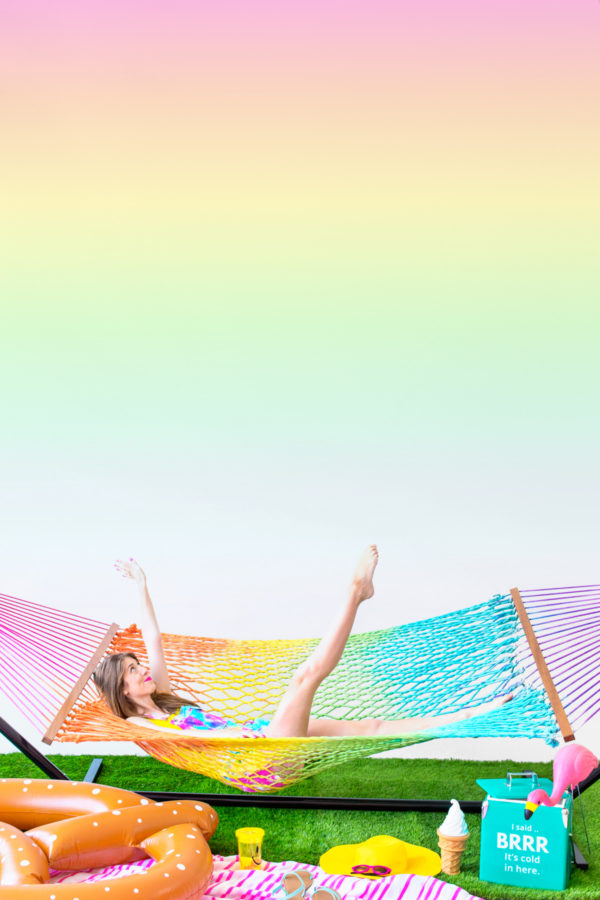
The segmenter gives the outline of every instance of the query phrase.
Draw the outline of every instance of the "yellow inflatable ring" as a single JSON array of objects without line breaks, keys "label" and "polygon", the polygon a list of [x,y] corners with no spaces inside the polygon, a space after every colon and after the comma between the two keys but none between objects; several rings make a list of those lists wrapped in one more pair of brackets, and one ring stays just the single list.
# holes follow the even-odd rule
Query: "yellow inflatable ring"
[{"label": "yellow inflatable ring", "polygon": [[[209,805],[188,800],[155,803],[132,792],[91,784],[41,780],[1,779],[0,787],[0,900],[134,900],[150,897],[154,900],[191,900],[202,896],[212,873],[212,857],[206,840],[214,833],[219,818]],[[49,867],[70,870],[128,863],[149,856],[155,860],[154,865],[140,873],[95,882],[49,884]]]}]

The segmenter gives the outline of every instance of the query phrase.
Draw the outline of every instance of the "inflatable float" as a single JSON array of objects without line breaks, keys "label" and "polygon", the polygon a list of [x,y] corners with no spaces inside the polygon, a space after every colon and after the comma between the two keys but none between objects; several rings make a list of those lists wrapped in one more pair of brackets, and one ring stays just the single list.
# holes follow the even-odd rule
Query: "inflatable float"
[{"label": "inflatable float", "polygon": [[[193,900],[203,895],[213,870],[212,857],[207,841],[215,831],[218,821],[217,813],[207,804],[189,800],[154,802],[132,792],[91,783],[32,779],[0,779],[0,900],[133,900],[150,897],[156,900]],[[155,863],[139,873],[87,883],[50,884],[50,868],[64,871],[125,864],[151,856]]]}]

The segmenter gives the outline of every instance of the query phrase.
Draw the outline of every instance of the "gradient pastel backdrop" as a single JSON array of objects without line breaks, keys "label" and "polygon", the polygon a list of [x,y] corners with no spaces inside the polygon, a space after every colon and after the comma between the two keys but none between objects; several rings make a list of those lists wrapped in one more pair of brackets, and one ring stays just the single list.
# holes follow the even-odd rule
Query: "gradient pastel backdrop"
[{"label": "gradient pastel backdrop", "polygon": [[113,577],[113,558],[134,553],[147,568],[165,628],[235,636],[319,635],[361,546],[376,539],[382,552],[376,599],[361,614],[359,628],[377,627],[475,602],[507,588],[598,582],[599,418],[598,312],[600,209],[600,5],[592,0],[507,0],[308,2],[23,3],[2,7],[2,269],[1,592],[126,623],[135,618],[133,594]]}]

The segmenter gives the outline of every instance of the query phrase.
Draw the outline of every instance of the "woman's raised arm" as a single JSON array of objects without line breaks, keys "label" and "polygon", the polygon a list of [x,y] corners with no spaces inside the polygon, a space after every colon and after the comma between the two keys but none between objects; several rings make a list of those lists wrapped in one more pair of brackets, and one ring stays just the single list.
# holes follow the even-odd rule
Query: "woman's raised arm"
[{"label": "woman's raised arm", "polygon": [[115,567],[123,577],[133,579],[136,583],[140,594],[142,617],[141,629],[148,654],[150,672],[159,692],[171,692],[171,686],[166,664],[162,639],[155,612],[148,590],[146,576],[142,567],[131,557],[128,561],[117,560]]}]

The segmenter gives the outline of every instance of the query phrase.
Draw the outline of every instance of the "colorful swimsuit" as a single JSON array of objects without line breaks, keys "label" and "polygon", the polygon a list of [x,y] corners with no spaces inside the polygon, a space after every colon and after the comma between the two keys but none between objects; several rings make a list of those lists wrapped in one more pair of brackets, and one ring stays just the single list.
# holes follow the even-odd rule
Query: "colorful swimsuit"
[{"label": "colorful swimsuit", "polygon": [[[150,719],[152,723],[162,727],[184,731],[203,731],[214,732],[217,736],[219,731],[228,728],[241,728],[241,737],[246,738],[266,738],[265,730],[271,721],[265,717],[247,721],[242,725],[231,720],[193,706],[182,706],[179,710],[163,719]],[[222,780],[244,790],[257,791],[286,787],[286,782],[282,780],[277,766],[255,769],[249,774],[244,771],[240,773],[236,772],[232,777],[223,776]],[[240,750],[235,750],[231,758],[234,759],[239,756]]]},{"label": "colorful swimsuit", "polygon": [[264,737],[264,733],[271,720],[265,718],[259,718],[245,722],[241,725],[232,720],[223,718],[217,714],[192,706],[183,706],[175,712],[164,719],[149,719],[154,724],[163,727],[185,731],[192,730],[216,731],[227,728],[242,728],[242,736],[251,738]]}]

